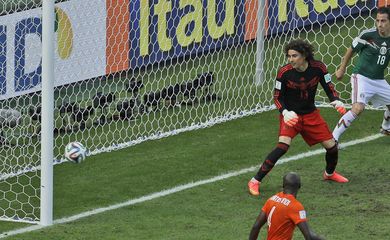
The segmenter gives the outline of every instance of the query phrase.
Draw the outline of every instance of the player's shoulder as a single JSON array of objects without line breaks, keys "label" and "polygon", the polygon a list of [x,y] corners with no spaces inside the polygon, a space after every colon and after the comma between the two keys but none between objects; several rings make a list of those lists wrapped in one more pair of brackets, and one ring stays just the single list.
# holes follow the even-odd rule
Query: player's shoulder
[{"label": "player's shoulder", "polygon": [[278,202],[278,198],[279,199],[283,198],[283,192],[279,192],[277,193],[276,193],[267,199],[266,203],[267,205],[267,203],[272,205],[274,203]]},{"label": "player's shoulder", "polygon": [[292,65],[291,64],[287,64],[279,68],[277,76],[278,79],[283,78],[281,77],[289,71],[293,69]]},{"label": "player's shoulder", "polygon": [[298,201],[294,195],[282,192],[279,192],[272,197],[274,197],[282,199],[286,199],[289,201],[284,201],[285,205],[289,207],[303,207],[303,206],[299,200]]},{"label": "player's shoulder", "polygon": [[373,28],[366,29],[361,31],[359,35],[358,34],[358,38],[359,38],[366,39],[364,38],[375,36],[377,34],[377,30],[374,26]]},{"label": "player's shoulder", "polygon": [[275,204],[276,203],[275,199],[276,199],[278,194],[275,194],[273,195],[266,200],[262,208],[263,211],[267,213],[268,213]]},{"label": "player's shoulder", "polygon": [[321,72],[325,73],[329,72],[327,70],[327,68],[326,64],[321,61],[317,60],[310,60],[309,63],[311,67],[316,68],[320,70],[321,70]]},{"label": "player's shoulder", "polygon": [[289,215],[293,220],[295,224],[297,224],[299,223],[307,220],[306,211],[303,205],[297,200],[291,204],[291,205],[289,209]]},{"label": "player's shoulder", "polygon": [[303,205],[300,201],[295,198],[291,199],[289,200],[291,200],[290,209],[292,209],[294,211],[299,211],[304,210],[304,206]]}]

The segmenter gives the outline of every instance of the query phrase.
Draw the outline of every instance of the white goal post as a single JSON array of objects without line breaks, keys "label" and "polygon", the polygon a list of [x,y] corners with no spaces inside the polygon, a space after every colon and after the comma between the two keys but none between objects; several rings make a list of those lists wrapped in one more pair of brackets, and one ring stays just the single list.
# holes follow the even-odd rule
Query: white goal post
[{"label": "white goal post", "polygon": [[53,136],[54,122],[54,81],[55,77],[54,72],[54,23],[55,21],[54,0],[43,0],[42,9],[42,110],[41,151],[41,184],[40,188],[41,192],[40,197],[40,224],[45,226],[52,225],[53,221],[53,148],[54,140]]},{"label": "white goal post", "polygon": [[[60,0],[53,4],[53,0],[37,1],[15,0],[16,4],[0,4],[0,44],[0,122],[2,126],[0,138],[0,219],[4,220],[51,225],[53,220],[52,181],[52,166],[67,162],[63,156],[64,148],[69,142],[78,141],[87,147],[92,155],[124,148],[149,140],[161,138],[274,109],[272,96],[275,78],[278,68],[286,63],[282,48],[290,39],[303,38],[311,42],[317,50],[315,57],[327,64],[329,72],[333,73],[340,62],[345,50],[361,30],[374,25],[373,17],[378,6],[386,5],[387,1],[345,0],[307,1],[267,0]],[[349,103],[350,86],[348,79],[335,83],[342,99]],[[319,104],[328,102],[325,95],[320,88],[320,95],[317,100]]]}]

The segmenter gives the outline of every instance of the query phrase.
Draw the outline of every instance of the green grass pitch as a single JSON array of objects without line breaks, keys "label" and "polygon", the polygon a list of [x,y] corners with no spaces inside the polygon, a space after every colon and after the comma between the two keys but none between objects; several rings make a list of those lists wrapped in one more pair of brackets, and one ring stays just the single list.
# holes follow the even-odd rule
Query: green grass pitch
[{"label": "green grass pitch", "polygon": [[[323,154],[313,156],[276,166],[263,182],[261,198],[252,197],[247,193],[246,184],[256,171],[197,187],[163,197],[81,219],[76,221],[10,237],[7,239],[185,239],[246,239],[257,214],[265,200],[276,192],[281,190],[282,175],[289,171],[296,171],[302,176],[303,185],[298,197],[305,206],[308,213],[309,222],[314,230],[330,239],[386,239],[388,232],[387,224],[390,219],[390,193],[388,192],[390,171],[387,163],[390,152],[390,137],[382,137],[376,140],[348,147],[340,151],[338,170],[351,179],[349,184],[338,184],[321,181],[321,176],[325,163]],[[64,164],[55,167],[54,206],[55,219],[59,219],[102,207],[123,202],[156,192],[260,164],[267,153],[275,146],[277,138],[277,111],[270,111],[265,113],[217,125],[213,127],[193,132],[189,132],[161,140],[151,141],[126,149],[90,157],[82,164]],[[366,111],[343,136],[343,142],[360,139],[377,133],[382,117],[382,111]],[[285,157],[287,157],[311,150],[299,136],[294,142]],[[324,108],[321,112],[332,128],[339,117],[334,109]],[[13,223],[1,223],[1,232],[23,227],[29,225]],[[303,239],[301,234],[297,232],[294,239]]]},{"label": "green grass pitch", "polygon": [[[247,182],[256,172],[251,172],[140,203],[31,232],[8,237],[7,239],[29,240],[42,239],[111,239],[115,240],[214,239],[246,239],[258,213],[266,199],[281,189],[282,176],[289,171],[296,171],[301,175],[303,185],[298,197],[308,212],[309,223],[313,230],[329,239],[388,239],[390,216],[390,170],[388,166],[390,137],[382,137],[375,140],[351,146],[340,151],[338,170],[350,179],[350,183],[342,185],[320,181],[325,164],[324,153],[276,166],[263,182],[260,199],[248,195],[246,187]],[[59,219],[124,202],[181,185],[206,179],[258,165],[275,145],[277,140],[277,111],[271,111],[217,125],[212,127],[159,140],[149,141],[123,150],[91,156],[82,164],[64,164],[54,167],[54,219]],[[228,69],[226,75],[234,78],[230,84],[244,85],[254,69],[254,56],[242,54],[237,59],[229,58],[229,54],[242,49],[234,49],[228,52],[189,61],[185,66],[189,68],[208,69],[207,62],[216,61],[215,68]],[[343,136],[342,143],[377,134],[384,114],[380,111],[366,111]],[[326,42],[330,32],[346,45],[351,38],[342,34],[355,35],[365,22],[358,19],[343,26],[324,27],[321,34],[309,33],[307,39],[321,43]],[[251,85],[237,92],[223,92],[228,102],[225,107],[234,107],[243,102],[250,106],[257,102],[272,101],[269,94],[259,94],[247,99],[235,98],[253,90]],[[331,44],[320,46],[320,51],[325,54],[322,60],[328,64],[331,73],[338,64],[339,58],[333,60],[334,56],[343,54],[344,49]],[[294,142],[285,157],[293,156],[311,150],[299,136]],[[155,82],[181,70],[179,66],[171,66],[152,75],[148,81]],[[340,117],[335,110],[326,108],[320,110],[332,129]],[[0,226],[0,233],[31,226],[27,224],[2,222]],[[283,58],[280,47],[274,48],[268,58]],[[196,74],[193,70],[179,72],[179,77],[188,78]],[[273,47],[284,39],[267,42],[267,47]],[[243,67],[237,72],[230,67],[233,63]],[[248,45],[243,50],[253,52],[253,45]],[[298,231],[293,239],[304,239]],[[265,229],[262,229],[261,239],[265,239]],[[274,73],[268,72],[265,77],[272,77]],[[56,151],[62,151],[62,145],[58,145]],[[264,89],[273,88],[271,82]],[[205,62],[204,66],[198,66],[200,62]],[[109,131],[103,127],[98,131]],[[189,111],[187,115],[194,115]],[[160,86],[149,85],[156,88]]]}]

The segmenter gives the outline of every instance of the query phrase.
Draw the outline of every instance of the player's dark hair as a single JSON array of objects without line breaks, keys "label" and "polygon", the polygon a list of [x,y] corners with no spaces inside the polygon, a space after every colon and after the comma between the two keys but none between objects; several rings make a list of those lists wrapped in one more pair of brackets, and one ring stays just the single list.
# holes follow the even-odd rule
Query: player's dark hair
[{"label": "player's dark hair", "polygon": [[380,7],[379,9],[378,7],[377,14],[387,14],[388,16],[388,20],[390,20],[390,7]]},{"label": "player's dark hair", "polygon": [[288,44],[285,45],[284,50],[285,55],[287,56],[289,50],[294,50],[304,55],[307,61],[315,59],[314,58],[314,47],[308,42],[301,39],[291,40]]}]

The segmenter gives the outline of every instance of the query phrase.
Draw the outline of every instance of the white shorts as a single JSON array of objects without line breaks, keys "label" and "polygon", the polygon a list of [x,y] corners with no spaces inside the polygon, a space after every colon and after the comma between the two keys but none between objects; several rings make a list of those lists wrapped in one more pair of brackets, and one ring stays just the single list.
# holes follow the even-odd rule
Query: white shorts
[{"label": "white shorts", "polygon": [[352,103],[362,103],[366,105],[371,102],[374,107],[377,107],[386,105],[390,105],[390,86],[388,82],[384,79],[376,80],[372,80],[366,77],[359,74],[351,74],[351,82],[352,90],[351,97]]}]

